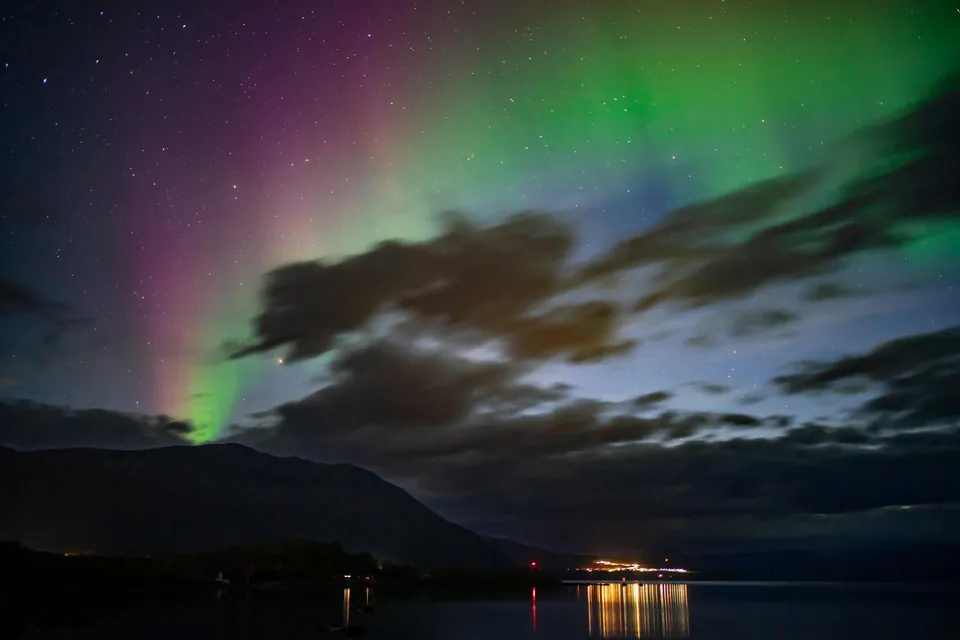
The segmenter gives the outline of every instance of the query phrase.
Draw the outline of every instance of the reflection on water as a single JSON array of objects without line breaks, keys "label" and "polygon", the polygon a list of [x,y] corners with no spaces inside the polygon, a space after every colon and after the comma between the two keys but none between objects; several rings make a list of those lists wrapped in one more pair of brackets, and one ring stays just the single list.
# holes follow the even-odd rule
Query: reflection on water
[{"label": "reflection on water", "polygon": [[591,637],[674,638],[690,636],[687,584],[595,584],[578,586],[578,599],[586,599],[588,607],[588,624]]},{"label": "reflection on water", "polygon": [[532,616],[533,630],[536,634],[537,626],[536,598],[536,587],[532,587]]},{"label": "reflection on water", "polygon": [[[351,599],[352,587],[346,587],[343,589],[342,614],[342,627],[349,627],[351,622]],[[363,604],[358,606],[361,612],[365,610],[369,611],[371,606],[371,587],[364,587],[363,597]]]}]

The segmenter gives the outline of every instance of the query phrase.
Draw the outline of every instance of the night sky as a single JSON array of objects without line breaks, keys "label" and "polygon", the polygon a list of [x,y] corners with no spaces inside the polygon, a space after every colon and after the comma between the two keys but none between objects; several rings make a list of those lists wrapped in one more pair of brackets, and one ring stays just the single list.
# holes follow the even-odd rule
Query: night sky
[{"label": "night sky", "polygon": [[524,0],[129,2],[76,3],[64,1],[17,2],[0,13],[0,325],[0,443],[27,448],[73,445],[137,447],[183,442],[240,441],[270,452],[366,465],[457,521],[480,530],[564,548],[630,549],[642,528],[650,539],[860,539],[883,517],[883,539],[949,536],[959,530],[960,409],[952,391],[960,386],[960,207],[957,128],[960,9],[954,1]]}]

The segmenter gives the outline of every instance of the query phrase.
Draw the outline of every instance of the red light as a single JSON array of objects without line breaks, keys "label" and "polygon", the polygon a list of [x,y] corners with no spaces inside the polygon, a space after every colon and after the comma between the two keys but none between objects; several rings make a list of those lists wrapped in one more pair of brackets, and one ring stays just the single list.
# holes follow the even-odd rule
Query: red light
[{"label": "red light", "polygon": [[537,566],[537,562],[535,561],[534,561],[530,563],[530,566],[535,568]]}]

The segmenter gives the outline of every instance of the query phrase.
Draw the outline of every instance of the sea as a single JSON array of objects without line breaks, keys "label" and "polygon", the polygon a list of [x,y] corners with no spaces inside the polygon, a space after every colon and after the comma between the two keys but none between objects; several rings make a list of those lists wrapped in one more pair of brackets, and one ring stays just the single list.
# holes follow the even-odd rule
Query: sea
[{"label": "sea", "polygon": [[522,639],[655,638],[816,640],[837,639],[960,639],[960,600],[954,587],[877,584],[702,582],[636,583],[582,583],[507,594],[471,594],[460,592],[421,592],[414,596],[378,598],[373,588],[360,587],[344,588],[342,596],[313,600],[298,598],[224,598],[222,594],[200,601],[149,604],[73,622],[24,631],[22,638],[157,639],[209,638],[222,640],[345,637],[352,634],[365,637],[404,640],[493,640]]}]

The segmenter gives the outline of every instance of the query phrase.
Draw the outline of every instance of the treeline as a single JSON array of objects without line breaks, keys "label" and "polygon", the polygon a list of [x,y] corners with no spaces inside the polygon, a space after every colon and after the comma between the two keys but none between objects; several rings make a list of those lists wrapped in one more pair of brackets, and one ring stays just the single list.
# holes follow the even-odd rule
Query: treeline
[{"label": "treeline", "polygon": [[0,637],[17,638],[26,628],[82,624],[106,609],[123,608],[148,598],[159,598],[189,590],[190,585],[180,578],[157,570],[148,558],[114,558],[91,556],[69,556],[32,550],[13,542],[0,542],[0,565],[3,569],[0,584]]},{"label": "treeline", "polygon": [[[148,601],[194,598],[212,598],[217,589],[256,587],[262,580],[277,580],[288,586],[291,597],[307,591],[311,596],[328,589],[335,594],[346,581],[375,584],[382,589],[404,589],[416,586],[420,577],[415,567],[379,562],[368,553],[349,554],[336,542],[291,541],[279,545],[248,548],[236,548],[210,553],[180,554],[149,557],[114,557],[89,554],[66,554],[37,551],[15,542],[0,542],[0,562],[3,578],[0,582],[0,637],[17,637],[29,626],[76,625],[95,618],[110,610],[117,610]],[[229,587],[215,581],[219,574],[233,579]]]},{"label": "treeline", "polygon": [[375,577],[384,566],[368,553],[351,554],[345,551],[339,543],[295,540],[272,546],[250,547],[239,547],[210,553],[181,554],[158,557],[153,561],[158,568],[182,576],[211,579],[221,573],[228,577],[233,576],[234,581],[242,576],[250,577],[263,572],[278,573],[286,580],[342,580],[346,575]]},{"label": "treeline", "polygon": [[[215,552],[165,555],[149,557],[114,557],[89,554],[66,554],[35,551],[15,542],[0,542],[0,566],[4,569],[0,586],[0,637],[16,637],[28,624],[76,624],[99,615],[105,610],[123,608],[147,601],[213,596],[216,590],[254,590],[266,583],[282,583],[287,597],[328,592],[339,595],[341,587],[349,583],[375,586],[378,593],[401,592],[427,587],[441,587],[438,593],[451,593],[462,590],[485,590],[524,589],[553,582],[533,569],[518,569],[504,572],[474,573],[459,571],[438,571],[423,575],[416,567],[379,561],[368,553],[349,553],[339,543],[295,540],[272,546],[233,548]],[[230,583],[216,581],[219,576]]]},{"label": "treeline", "polygon": [[254,582],[262,575],[268,574],[287,582],[314,581],[340,584],[346,580],[363,580],[381,582],[416,580],[419,575],[415,567],[381,562],[368,553],[349,553],[337,542],[295,540],[272,546],[238,547],[215,552],[161,555],[149,557],[117,557],[92,554],[64,554],[43,552],[30,549],[16,542],[0,542],[0,560],[3,564],[5,577],[17,580],[26,586],[42,583],[46,592],[83,582],[89,587],[109,588],[113,585],[134,583],[147,588],[167,588],[214,584],[216,577],[221,576],[232,582]]}]

